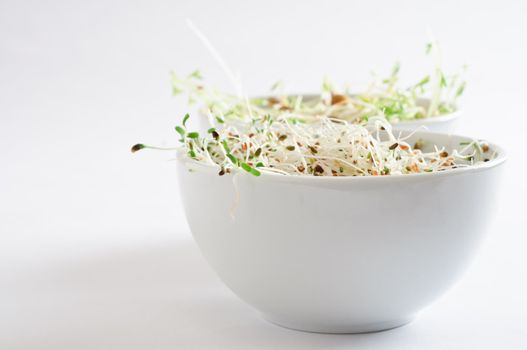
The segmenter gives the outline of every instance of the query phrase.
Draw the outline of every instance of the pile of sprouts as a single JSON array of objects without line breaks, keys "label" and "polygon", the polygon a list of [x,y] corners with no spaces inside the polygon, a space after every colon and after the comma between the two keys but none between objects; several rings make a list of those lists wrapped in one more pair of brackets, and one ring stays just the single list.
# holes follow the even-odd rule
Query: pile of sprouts
[{"label": "pile of sprouts", "polygon": [[400,64],[396,63],[387,78],[381,79],[375,78],[363,91],[354,94],[348,89],[339,89],[327,80],[323,81],[321,94],[308,96],[297,96],[284,93],[282,82],[274,83],[270,97],[249,99],[241,94],[230,94],[205,86],[200,72],[196,71],[184,78],[172,73],[172,86],[174,95],[186,93],[190,103],[198,103],[208,112],[226,119],[248,121],[255,116],[269,115],[276,119],[285,111],[294,113],[295,118],[309,122],[320,118],[329,117],[359,124],[366,124],[370,117],[383,117],[391,123],[429,118],[454,112],[457,108],[458,100],[465,90],[465,83],[460,74],[446,75],[441,68],[441,58],[438,45],[430,43],[426,47],[427,53],[435,52],[436,63],[432,72],[426,75],[415,84],[403,87],[399,83]]},{"label": "pile of sprouts", "polygon": [[[449,152],[444,148],[425,149],[423,141],[419,140],[413,144],[408,143],[413,134],[403,136],[394,134],[391,124],[403,121],[434,117],[456,111],[457,100],[463,93],[466,84],[456,75],[446,77],[441,68],[439,50],[436,44],[427,44],[427,53],[435,51],[437,60],[435,70],[415,84],[404,88],[399,86],[399,64],[395,65],[388,78],[374,81],[367,89],[359,94],[352,94],[348,90],[340,91],[325,80],[320,96],[292,96],[280,92],[280,84],[275,84],[272,95],[264,98],[249,98],[242,93],[241,85],[206,37],[189,21],[189,26],[202,41],[225,72],[236,90],[236,94],[228,94],[217,89],[205,87],[200,72],[196,71],[185,77],[172,74],[173,95],[186,94],[190,104],[199,103],[211,126],[205,134],[187,129],[188,113],[183,119],[182,124],[175,127],[181,145],[177,149],[182,157],[187,157],[193,161],[217,167],[219,176],[242,171],[259,177],[262,173],[303,176],[383,176],[435,172],[469,166],[493,158],[488,145],[480,141],[474,141],[463,144],[461,149]],[[163,149],[143,144],[137,144],[132,147],[132,153],[145,148]]]},{"label": "pile of sprouts", "polygon": [[[306,176],[379,176],[434,172],[468,166],[483,161],[487,161],[494,156],[484,142],[475,141],[464,144],[462,149],[449,152],[445,149],[435,147],[430,151],[424,152],[422,139],[411,145],[407,140],[413,135],[397,136],[392,132],[391,124],[383,117],[371,117],[365,125],[354,124],[343,120],[326,117],[310,123],[299,122],[288,113],[274,117],[268,115],[261,117],[255,117],[248,123],[235,125],[217,117],[211,128],[203,136],[199,132],[186,130],[189,117],[187,113],[181,125],[175,127],[181,146],[179,151],[192,160],[217,167],[219,176],[241,170],[256,176],[266,173]],[[146,148],[159,148],[140,144],[131,147],[133,152]]]}]

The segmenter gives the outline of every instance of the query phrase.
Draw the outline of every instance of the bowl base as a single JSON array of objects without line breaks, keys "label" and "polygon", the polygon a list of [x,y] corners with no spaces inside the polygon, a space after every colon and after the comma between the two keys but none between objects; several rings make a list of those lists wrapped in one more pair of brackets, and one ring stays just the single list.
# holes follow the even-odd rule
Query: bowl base
[{"label": "bowl base", "polygon": [[320,322],[300,321],[292,321],[269,315],[263,314],[263,318],[269,322],[282,327],[294,330],[307,332],[318,333],[346,334],[367,333],[385,331],[403,326],[414,320],[414,316],[402,318],[395,320],[370,323],[330,324]]}]

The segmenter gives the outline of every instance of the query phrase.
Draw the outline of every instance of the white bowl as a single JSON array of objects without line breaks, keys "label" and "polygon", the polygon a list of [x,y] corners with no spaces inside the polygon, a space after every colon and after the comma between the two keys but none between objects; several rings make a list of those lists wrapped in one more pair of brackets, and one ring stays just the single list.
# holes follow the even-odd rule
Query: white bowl
[{"label": "white bowl", "polygon": [[[462,113],[459,109],[451,113],[426,118],[407,121],[402,121],[391,124],[394,131],[411,130],[418,130],[420,127],[427,131],[445,133],[449,134],[454,133],[457,129],[459,119]],[[211,126],[207,121],[206,114],[201,108],[197,113],[203,117],[196,121],[196,128],[204,133]],[[299,94],[290,96],[302,96],[306,100],[317,98],[319,98],[319,95],[313,94]],[[427,107],[429,103],[429,99],[419,99],[418,103],[423,106]],[[261,98],[265,99],[271,97],[271,95],[265,96],[252,97],[255,98]],[[236,121],[231,121],[232,124],[237,125]]]},{"label": "white bowl", "polygon": [[[433,173],[369,177],[321,177],[272,175],[264,174],[257,178],[242,171],[235,175],[218,176],[218,168],[180,157],[178,163],[178,178],[187,219],[196,241],[207,260],[227,286],[242,299],[260,311],[267,320],[285,327],[315,332],[348,333],[376,331],[400,326],[412,320],[418,311],[431,303],[457,280],[473,256],[495,211],[495,195],[505,154],[497,145],[489,144],[498,157],[479,165]],[[437,144],[452,149],[469,138],[418,131],[412,139],[425,139],[427,148]]]},{"label": "white bowl", "polygon": [[[451,133],[456,131],[458,121],[461,114],[459,109],[454,112],[432,117],[407,121],[401,121],[392,124],[392,128],[397,131],[404,130],[415,130],[424,126],[427,130],[432,132]],[[303,96],[303,100],[309,100],[319,98],[321,95],[313,94],[290,95],[292,96]],[[420,98],[418,101],[418,105],[428,107],[430,100],[425,98]],[[264,96],[260,98],[268,98],[272,96]],[[355,96],[355,93],[350,95]]]}]

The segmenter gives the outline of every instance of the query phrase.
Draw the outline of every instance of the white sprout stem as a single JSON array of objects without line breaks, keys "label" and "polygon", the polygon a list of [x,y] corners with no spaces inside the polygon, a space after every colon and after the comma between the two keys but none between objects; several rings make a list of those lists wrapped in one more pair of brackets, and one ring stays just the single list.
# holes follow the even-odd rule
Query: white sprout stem
[{"label": "white sprout stem", "polygon": [[194,24],[190,19],[186,19],[187,25],[202,42],[219,65],[225,73],[233,86],[235,90],[238,97],[241,98],[243,97],[242,91],[241,84],[218,52],[212,44],[207,38]]},{"label": "white sprout stem", "polygon": [[442,69],[441,71],[442,63],[442,57],[440,47],[436,41],[432,41],[432,49],[435,56],[436,63],[435,72],[434,79],[435,77],[434,85],[434,89],[430,100],[430,104],[427,113],[427,117],[430,117],[435,114],[440,102],[441,97],[442,85]]}]

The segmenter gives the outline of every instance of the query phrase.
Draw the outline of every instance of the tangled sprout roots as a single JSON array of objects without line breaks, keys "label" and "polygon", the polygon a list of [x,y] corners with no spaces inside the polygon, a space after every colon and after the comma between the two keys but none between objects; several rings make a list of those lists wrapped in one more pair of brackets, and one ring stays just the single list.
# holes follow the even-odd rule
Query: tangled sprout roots
[{"label": "tangled sprout roots", "polygon": [[[218,127],[210,128],[205,136],[193,131],[186,131],[187,114],[182,125],[175,128],[180,135],[181,149],[189,158],[202,163],[219,166],[219,174],[223,175],[232,171],[240,169],[258,177],[263,172],[287,175],[312,176],[381,176],[433,172],[473,165],[490,157],[488,146],[476,141],[466,144],[462,150],[449,153],[445,148],[436,148],[429,152],[422,152],[420,141],[411,146],[407,141],[410,136],[396,137],[392,131],[391,125],[383,118],[379,117],[370,118],[366,125],[353,124],[342,120],[325,117],[309,123],[299,122],[293,117],[280,116],[276,118],[266,116],[253,118],[250,123],[217,123]],[[143,148],[156,148],[140,144],[133,147],[133,152]]]}]

